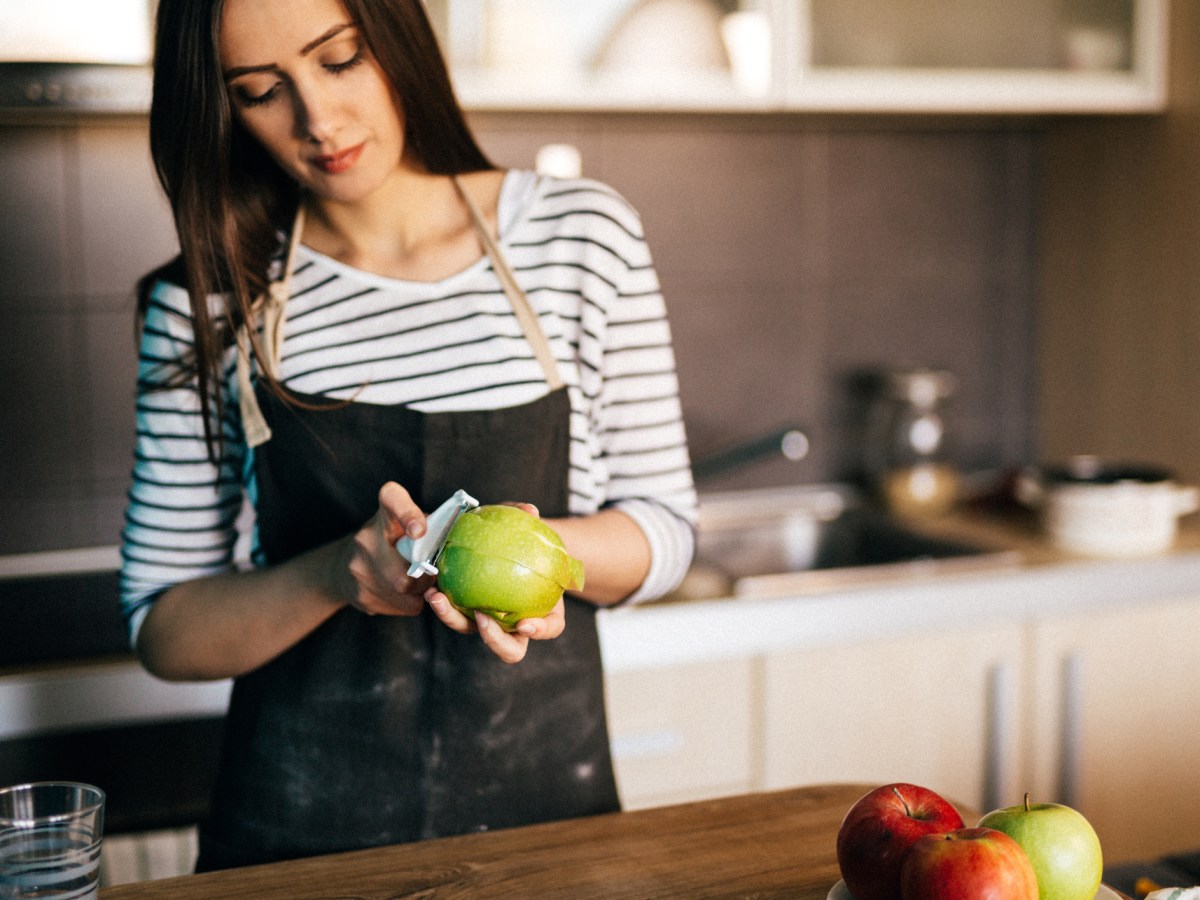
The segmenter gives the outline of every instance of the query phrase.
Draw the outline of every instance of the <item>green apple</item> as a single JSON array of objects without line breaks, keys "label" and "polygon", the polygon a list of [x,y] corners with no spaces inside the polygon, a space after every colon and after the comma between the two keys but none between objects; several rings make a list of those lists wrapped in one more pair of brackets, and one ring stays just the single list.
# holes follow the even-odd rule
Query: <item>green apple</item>
[{"label": "green apple", "polygon": [[1032,863],[1038,882],[1040,900],[1093,900],[1099,888],[1103,872],[1103,862],[1100,842],[1092,826],[1080,812],[1068,806],[1055,803],[1031,804],[1027,793],[1023,804],[995,810],[984,815],[977,825],[998,830],[1009,835],[1019,843]]},{"label": "green apple", "polygon": [[544,616],[554,607],[564,590],[579,590],[584,586],[583,564],[568,554],[559,535],[536,516],[516,507],[500,505],[484,505],[463,513],[451,528],[438,561],[438,586],[456,607],[469,616],[474,611],[482,611],[495,619],[507,630],[512,630],[521,619]]}]

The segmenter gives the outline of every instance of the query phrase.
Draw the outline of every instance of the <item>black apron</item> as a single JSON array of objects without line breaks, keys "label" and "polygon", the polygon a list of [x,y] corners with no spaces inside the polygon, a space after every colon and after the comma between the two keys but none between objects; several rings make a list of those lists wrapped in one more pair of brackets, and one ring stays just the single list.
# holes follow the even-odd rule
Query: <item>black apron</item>
[{"label": "black apron", "polygon": [[[427,608],[415,617],[368,616],[346,607],[278,658],[234,682],[211,814],[201,828],[198,872],[614,811],[619,807],[609,748],[594,605],[567,597],[565,633],[556,640],[531,642],[526,658],[515,666],[500,661],[476,635],[460,635],[443,626]],[[272,438],[256,449],[260,542],[270,565],[357,530],[376,512],[379,486],[391,479],[405,486],[421,509],[431,510],[461,487],[484,503],[518,500],[534,503],[545,517],[566,516],[570,405],[565,386],[527,404],[503,409],[429,414],[403,407],[351,403],[315,411],[284,404],[260,387],[254,391]]]}]

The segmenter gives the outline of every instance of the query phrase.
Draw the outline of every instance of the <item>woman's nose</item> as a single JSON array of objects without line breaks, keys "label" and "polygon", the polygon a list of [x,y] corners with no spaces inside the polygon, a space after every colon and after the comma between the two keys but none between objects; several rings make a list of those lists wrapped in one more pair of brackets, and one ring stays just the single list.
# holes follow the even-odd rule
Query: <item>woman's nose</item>
[{"label": "woman's nose", "polygon": [[328,139],[334,135],[338,126],[338,104],[333,93],[313,84],[297,87],[295,99],[296,113],[296,125],[301,137],[319,143]]}]

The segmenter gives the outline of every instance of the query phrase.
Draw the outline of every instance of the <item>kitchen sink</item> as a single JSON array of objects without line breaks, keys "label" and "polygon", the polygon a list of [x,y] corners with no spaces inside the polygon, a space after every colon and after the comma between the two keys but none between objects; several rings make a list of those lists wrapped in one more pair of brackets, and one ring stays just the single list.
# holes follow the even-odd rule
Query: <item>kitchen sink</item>
[{"label": "kitchen sink", "polygon": [[849,485],[816,485],[702,495],[695,561],[683,583],[670,599],[765,596],[812,593],[857,585],[890,582],[1011,567],[1022,562],[1019,552],[986,547],[925,532],[874,507]]}]

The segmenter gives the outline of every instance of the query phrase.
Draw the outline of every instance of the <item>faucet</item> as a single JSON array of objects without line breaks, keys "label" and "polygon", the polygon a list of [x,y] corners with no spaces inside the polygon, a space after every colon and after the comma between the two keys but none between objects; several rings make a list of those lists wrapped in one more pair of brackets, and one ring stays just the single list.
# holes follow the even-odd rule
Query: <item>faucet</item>
[{"label": "faucet", "polygon": [[779,455],[794,462],[803,459],[808,455],[810,444],[806,433],[798,426],[793,425],[777,429],[767,434],[716,452],[692,464],[693,476],[697,482],[735,471],[759,460]]}]

